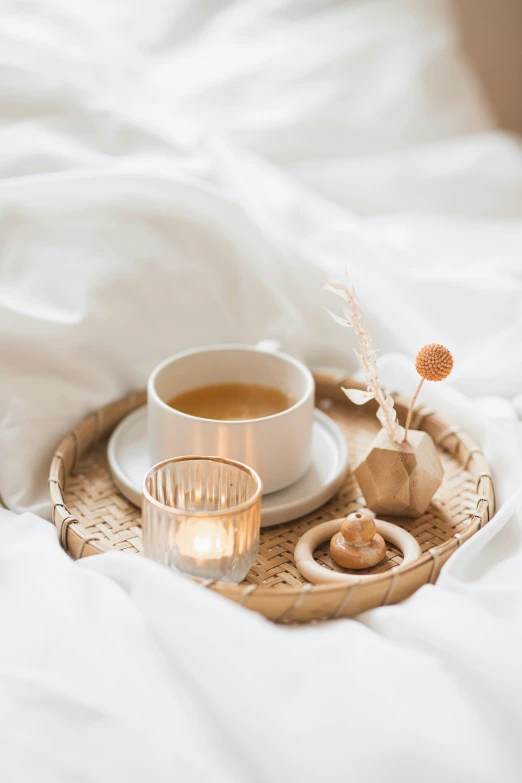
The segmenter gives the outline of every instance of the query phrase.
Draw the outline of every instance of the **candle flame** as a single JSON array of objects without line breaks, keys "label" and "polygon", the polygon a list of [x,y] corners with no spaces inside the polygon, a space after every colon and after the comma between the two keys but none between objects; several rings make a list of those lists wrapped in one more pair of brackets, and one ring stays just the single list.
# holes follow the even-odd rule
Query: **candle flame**
[{"label": "candle flame", "polygon": [[208,557],[213,558],[231,554],[233,542],[225,527],[221,524],[209,519],[193,519],[187,521],[179,530],[177,536],[177,545],[181,554],[191,557]]}]

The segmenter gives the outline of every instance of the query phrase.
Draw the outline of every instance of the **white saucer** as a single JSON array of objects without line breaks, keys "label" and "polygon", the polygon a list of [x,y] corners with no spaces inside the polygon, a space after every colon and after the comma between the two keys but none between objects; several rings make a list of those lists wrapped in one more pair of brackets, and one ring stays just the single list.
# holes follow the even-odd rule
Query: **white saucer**
[{"label": "white saucer", "polygon": [[[319,410],[315,408],[313,431],[312,464],[301,479],[286,489],[263,496],[262,503],[261,526],[265,527],[290,521],[311,512],[328,501],[340,487],[343,481],[348,462],[347,444],[341,431],[332,419]],[[151,464],[148,454],[147,437],[147,413],[145,405],[125,417],[115,429],[108,443],[108,460],[114,482],[123,495],[137,506],[141,506],[142,481]]]}]

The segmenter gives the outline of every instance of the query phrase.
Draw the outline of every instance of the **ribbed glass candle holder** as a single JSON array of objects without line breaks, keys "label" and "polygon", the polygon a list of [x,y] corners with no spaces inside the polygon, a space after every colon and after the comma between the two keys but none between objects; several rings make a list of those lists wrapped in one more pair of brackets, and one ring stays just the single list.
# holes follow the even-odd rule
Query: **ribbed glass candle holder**
[{"label": "ribbed glass candle holder", "polygon": [[217,457],[179,457],[155,465],[144,478],[142,513],[142,525],[144,552],[146,556],[173,569],[200,578],[236,583],[243,579],[254,562],[258,553],[262,487],[259,477],[252,469],[241,463]]}]

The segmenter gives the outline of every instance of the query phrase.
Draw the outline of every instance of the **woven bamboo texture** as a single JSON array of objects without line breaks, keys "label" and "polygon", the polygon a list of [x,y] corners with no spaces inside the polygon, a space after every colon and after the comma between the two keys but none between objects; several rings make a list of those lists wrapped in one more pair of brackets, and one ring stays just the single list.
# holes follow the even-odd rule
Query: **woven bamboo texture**
[{"label": "woven bamboo texture", "polygon": [[[294,565],[293,554],[296,542],[305,531],[322,521],[338,518],[364,507],[364,499],[351,471],[337,495],[319,510],[291,523],[262,529],[257,561],[241,585],[204,584],[209,588],[277,622],[301,622],[352,615],[376,606],[398,603],[424,584],[435,582],[442,566],[457,548],[490,520],[495,508],[494,487],[489,466],[482,453],[470,437],[458,427],[452,427],[435,412],[420,407],[415,412],[412,426],[430,433],[438,448],[445,470],[444,481],[426,513],[417,519],[382,517],[402,526],[416,537],[421,547],[422,557],[398,571],[393,568],[401,562],[401,554],[390,545],[384,562],[367,572],[353,572],[372,575],[351,585],[342,584],[314,586],[306,582]],[[53,457],[49,481],[54,521],[63,547],[75,559],[115,549],[138,554],[142,549],[140,511],[120,494],[112,480],[106,457],[107,438],[117,423],[131,411],[145,403],[145,392],[138,392],[93,413],[65,437]],[[341,385],[359,386],[342,375],[316,374],[316,404],[338,423],[345,435],[349,448],[350,466],[356,465],[379,428],[373,402],[361,407],[353,405],[340,390]],[[316,560],[331,569],[340,570],[329,558],[327,543],[315,552]],[[406,403],[395,397],[399,420],[405,421]]]}]

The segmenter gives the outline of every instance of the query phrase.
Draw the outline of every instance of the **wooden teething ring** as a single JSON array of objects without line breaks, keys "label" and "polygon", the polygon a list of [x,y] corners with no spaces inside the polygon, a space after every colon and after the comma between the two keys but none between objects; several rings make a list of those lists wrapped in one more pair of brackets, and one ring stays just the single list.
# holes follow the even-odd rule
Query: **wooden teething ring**
[{"label": "wooden teething ring", "polygon": [[[301,574],[310,582],[314,584],[324,584],[336,582],[357,583],[361,580],[372,578],[372,575],[342,573],[330,570],[322,566],[314,560],[313,553],[320,544],[330,539],[336,533],[340,531],[344,519],[336,519],[319,524],[305,533],[299,540],[295,548],[294,557],[296,565]],[[375,519],[376,530],[385,540],[395,545],[402,551],[404,561],[393,570],[400,569],[421,556],[421,549],[415,538],[406,531],[396,525]]]}]

